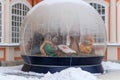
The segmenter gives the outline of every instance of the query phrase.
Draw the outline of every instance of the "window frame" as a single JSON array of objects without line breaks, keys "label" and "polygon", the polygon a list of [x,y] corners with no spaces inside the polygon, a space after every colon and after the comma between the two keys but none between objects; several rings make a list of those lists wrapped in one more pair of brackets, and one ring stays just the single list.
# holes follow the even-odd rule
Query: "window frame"
[{"label": "window frame", "polygon": [[[25,13],[26,12],[27,15],[27,12],[31,9],[31,6],[28,4],[22,1],[15,2],[11,5],[11,9],[10,10],[11,10],[11,16],[10,16],[10,25],[12,26],[10,27],[10,33],[11,35],[10,35],[11,36],[10,39],[11,41],[10,41],[12,44],[15,44],[18,45],[20,43],[20,27],[23,20],[24,20],[25,15],[23,15],[23,13]],[[15,29],[16,28],[17,29],[18,28],[18,31],[16,30],[14,31],[11,29],[14,28]],[[23,10],[23,9],[26,9],[24,7],[27,7],[29,10],[27,11],[27,10]],[[21,12],[22,11],[22,14],[21,13],[18,13],[17,15],[16,11]],[[13,37],[13,33],[14,33],[14,35],[18,35],[18,36]],[[18,41],[13,41],[12,39],[17,40],[18,39]],[[13,28],[13,25],[11,24],[15,23]],[[14,11],[12,11],[13,9]],[[14,12],[14,14],[12,12]],[[22,19],[20,19],[21,17]],[[14,19],[13,19],[14,16]],[[17,6],[16,5],[17,5]],[[24,7],[23,6],[24,6]],[[15,20],[14,20],[15,19]],[[22,21],[21,20],[22,20]],[[18,27],[19,26],[19,27]]]}]

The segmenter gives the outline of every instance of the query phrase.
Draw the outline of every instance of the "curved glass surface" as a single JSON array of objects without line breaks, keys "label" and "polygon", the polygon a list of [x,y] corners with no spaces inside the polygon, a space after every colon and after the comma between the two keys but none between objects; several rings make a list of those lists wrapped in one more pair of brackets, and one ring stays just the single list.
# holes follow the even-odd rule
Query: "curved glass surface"
[{"label": "curved glass surface", "polygon": [[95,10],[88,4],[80,0],[66,0],[62,1],[62,0],[53,1],[49,0],[44,0],[46,1],[43,1],[38,4],[29,11],[22,25],[21,38],[21,47],[24,55],[33,56],[52,57],[74,57],[89,56],[87,57],[94,56],[103,56],[105,52],[106,44],[106,32],[104,23],[99,15],[96,10]]}]

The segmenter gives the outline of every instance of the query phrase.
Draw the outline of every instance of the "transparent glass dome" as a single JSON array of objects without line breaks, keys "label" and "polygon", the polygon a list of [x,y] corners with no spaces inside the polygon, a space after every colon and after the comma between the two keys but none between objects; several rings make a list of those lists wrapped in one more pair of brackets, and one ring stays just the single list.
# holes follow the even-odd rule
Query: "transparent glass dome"
[{"label": "transparent glass dome", "polygon": [[88,4],[81,0],[44,0],[38,4],[30,10],[25,18],[24,22],[23,20],[21,35],[21,47],[24,55],[36,56],[53,57],[72,57],[91,56],[103,56],[105,52],[106,44],[106,32],[104,23],[97,11]]}]

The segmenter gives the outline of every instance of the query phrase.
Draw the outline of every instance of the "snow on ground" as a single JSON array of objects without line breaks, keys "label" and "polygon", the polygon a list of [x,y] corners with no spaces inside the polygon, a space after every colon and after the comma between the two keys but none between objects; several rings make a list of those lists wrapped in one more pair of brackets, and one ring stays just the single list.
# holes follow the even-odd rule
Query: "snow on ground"
[{"label": "snow on ground", "polygon": [[[40,74],[32,72],[25,72],[21,71],[22,65],[18,66],[10,67],[0,67],[0,80],[9,80],[7,79],[12,80],[99,80],[98,77],[88,72],[84,71],[79,68],[72,68],[74,67],[66,69],[61,71],[62,72],[57,72],[53,74],[49,73],[49,72],[46,74]],[[120,64],[118,63],[108,61],[106,62],[102,62],[102,64],[106,72],[107,71],[112,70],[112,71],[116,70],[120,70]]]},{"label": "snow on ground", "polygon": [[103,67],[105,71],[116,70],[120,70],[120,64],[119,63],[107,61],[108,62],[102,62]]},{"label": "snow on ground", "polygon": [[18,66],[14,67],[0,67],[0,80],[9,80],[7,79],[12,80],[98,80],[95,76],[88,72],[84,71],[79,68],[70,68],[60,71],[62,72],[57,72],[53,74],[49,73],[49,72],[46,74],[40,74],[31,72],[27,73],[29,72],[23,72],[19,69],[23,66]]},{"label": "snow on ground", "polygon": [[[79,68],[70,68],[66,69],[60,72],[58,72],[54,74],[48,73],[42,78],[40,79],[43,80],[98,80],[96,77],[88,72],[84,71]],[[87,76],[86,77],[86,75],[87,75]]]}]

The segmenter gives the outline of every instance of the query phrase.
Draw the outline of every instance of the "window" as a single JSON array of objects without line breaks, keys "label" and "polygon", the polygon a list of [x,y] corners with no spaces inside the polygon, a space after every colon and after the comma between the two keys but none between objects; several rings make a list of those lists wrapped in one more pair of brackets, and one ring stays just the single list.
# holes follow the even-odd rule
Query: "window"
[{"label": "window", "polygon": [[11,10],[12,13],[11,18],[12,22],[11,20],[11,24],[12,28],[11,26],[12,33],[11,35],[12,37],[12,43],[19,43],[19,33],[20,27],[25,16],[30,9],[30,8],[26,6],[26,5],[21,3],[17,3],[17,4],[12,5],[12,12]]},{"label": "window", "polygon": [[105,7],[103,5],[95,3],[90,3],[90,5],[94,7],[98,12],[102,18],[105,23],[106,16],[104,15],[106,14]]},{"label": "window", "polygon": [[[106,18],[107,20],[106,16],[107,18],[106,14],[106,10],[105,6],[102,5],[97,3],[90,3],[90,5],[94,7],[98,12],[103,20],[106,26],[107,26],[106,23],[107,25]],[[104,42],[103,34],[100,35],[98,34],[99,35],[95,34],[93,35],[95,39],[95,42],[100,42],[98,43],[103,42]]]}]

